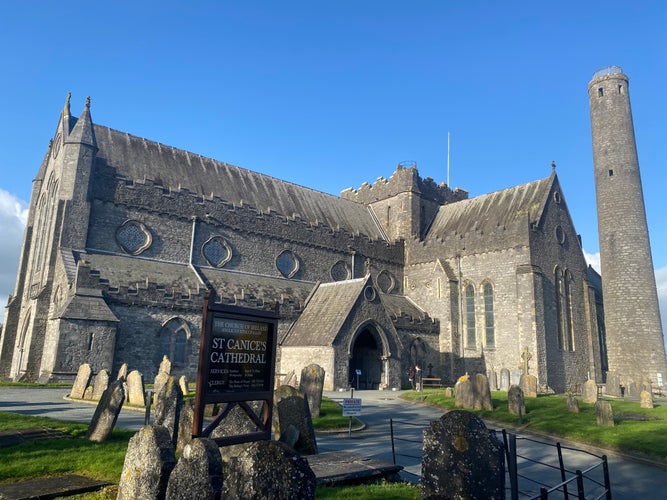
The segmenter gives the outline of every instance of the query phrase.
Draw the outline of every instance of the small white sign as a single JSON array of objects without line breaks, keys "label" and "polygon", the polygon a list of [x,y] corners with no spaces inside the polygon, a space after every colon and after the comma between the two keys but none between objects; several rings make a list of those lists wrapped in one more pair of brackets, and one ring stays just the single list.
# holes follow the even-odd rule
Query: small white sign
[{"label": "small white sign", "polygon": [[357,416],[361,415],[362,405],[362,398],[343,398],[343,416]]}]

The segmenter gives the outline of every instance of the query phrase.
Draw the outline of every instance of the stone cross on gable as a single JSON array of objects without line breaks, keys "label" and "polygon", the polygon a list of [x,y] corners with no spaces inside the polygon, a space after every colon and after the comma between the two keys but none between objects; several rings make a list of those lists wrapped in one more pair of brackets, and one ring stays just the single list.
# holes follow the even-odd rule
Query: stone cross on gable
[{"label": "stone cross on gable", "polygon": [[532,360],[532,355],[531,355],[528,347],[526,346],[523,351],[521,355],[522,361],[521,367],[525,375],[529,375],[529,362],[531,358]]}]

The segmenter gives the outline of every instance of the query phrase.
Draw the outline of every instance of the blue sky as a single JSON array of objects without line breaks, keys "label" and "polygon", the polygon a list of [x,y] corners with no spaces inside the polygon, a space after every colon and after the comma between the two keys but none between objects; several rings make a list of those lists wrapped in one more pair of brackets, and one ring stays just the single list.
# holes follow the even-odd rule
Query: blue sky
[{"label": "blue sky", "polygon": [[4,2],[0,8],[0,92],[4,119],[0,123],[0,302],[13,292],[26,205],[34,176],[52,136],[67,92],[72,92],[72,113],[78,116],[88,95],[94,122],[333,194],[392,174],[399,161],[415,161],[422,176],[447,181],[447,134],[451,133],[450,186],[465,188],[472,197],[548,176],[554,159],[567,203],[586,251],[594,262],[598,247],[587,87],[593,73],[604,66],[619,65],[630,78],[630,90],[650,233],[665,325],[667,310],[667,233],[664,220],[667,146],[667,100],[662,90],[667,79],[667,1],[607,2],[361,1],[146,1],[82,2],[75,0],[64,3],[42,1]]}]

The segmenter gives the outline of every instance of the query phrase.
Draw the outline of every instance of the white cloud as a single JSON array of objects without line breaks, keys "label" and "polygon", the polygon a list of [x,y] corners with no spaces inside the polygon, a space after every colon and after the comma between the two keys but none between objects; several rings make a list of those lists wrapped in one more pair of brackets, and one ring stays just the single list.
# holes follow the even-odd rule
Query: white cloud
[{"label": "white cloud", "polygon": [[601,272],[600,263],[600,256],[599,252],[597,253],[592,254],[588,253],[585,249],[583,251],[586,262],[590,265],[599,273]]},{"label": "white cloud", "polygon": [[8,296],[14,292],[18,263],[24,230],[28,215],[28,204],[10,193],[0,189],[0,227],[2,231],[0,239],[0,322],[4,322],[5,307],[7,303]]}]

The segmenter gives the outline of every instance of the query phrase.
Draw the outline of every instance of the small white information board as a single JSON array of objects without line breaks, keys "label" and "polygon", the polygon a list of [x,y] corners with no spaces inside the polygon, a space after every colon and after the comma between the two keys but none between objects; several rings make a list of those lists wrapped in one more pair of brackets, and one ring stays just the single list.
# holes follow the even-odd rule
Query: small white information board
[{"label": "small white information board", "polygon": [[343,398],[343,416],[360,416],[362,408],[362,398]]}]

